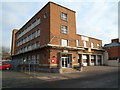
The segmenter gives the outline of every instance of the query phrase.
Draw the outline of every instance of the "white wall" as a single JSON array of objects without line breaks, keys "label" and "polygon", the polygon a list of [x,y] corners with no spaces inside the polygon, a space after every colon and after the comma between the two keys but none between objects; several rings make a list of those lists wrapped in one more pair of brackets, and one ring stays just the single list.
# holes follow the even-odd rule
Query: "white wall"
[{"label": "white wall", "polygon": [[103,64],[108,65],[108,52],[106,50],[103,54]]},{"label": "white wall", "polygon": [[108,62],[107,62],[109,66],[118,66],[118,60],[108,60]]}]

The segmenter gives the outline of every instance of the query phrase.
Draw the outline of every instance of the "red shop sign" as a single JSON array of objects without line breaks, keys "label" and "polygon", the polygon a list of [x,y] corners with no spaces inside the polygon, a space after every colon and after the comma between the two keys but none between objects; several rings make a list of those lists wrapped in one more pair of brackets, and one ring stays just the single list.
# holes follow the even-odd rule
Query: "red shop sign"
[{"label": "red shop sign", "polygon": [[53,63],[57,63],[57,59],[52,59],[51,62]]}]

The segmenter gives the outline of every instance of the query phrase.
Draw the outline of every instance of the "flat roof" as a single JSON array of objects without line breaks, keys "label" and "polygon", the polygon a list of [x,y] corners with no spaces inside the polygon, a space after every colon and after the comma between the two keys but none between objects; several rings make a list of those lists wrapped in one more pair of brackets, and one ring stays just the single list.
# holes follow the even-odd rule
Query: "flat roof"
[{"label": "flat roof", "polygon": [[52,3],[59,6],[69,10],[75,13],[77,13],[75,11],[63,6],[50,1],[47,3]]},{"label": "flat roof", "polygon": [[17,34],[20,30],[21,32],[21,29],[27,25],[38,13],[42,11],[42,9],[44,9],[48,4],[52,3],[59,6],[69,10],[75,13],[76,13],[76,12],[72,10],[60,5],[53,2],[49,1],[46,5],[41,8],[34,16],[30,19],[19,29],[18,30],[16,33]]}]

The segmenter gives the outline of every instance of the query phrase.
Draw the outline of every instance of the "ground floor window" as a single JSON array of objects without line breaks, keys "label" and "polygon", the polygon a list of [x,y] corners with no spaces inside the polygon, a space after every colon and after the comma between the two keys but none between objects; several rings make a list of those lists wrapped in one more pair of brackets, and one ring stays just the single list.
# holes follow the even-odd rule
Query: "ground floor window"
[{"label": "ground floor window", "polygon": [[95,63],[95,56],[91,55],[91,63]]},{"label": "ground floor window", "polygon": [[83,55],[82,60],[83,58],[83,63],[87,63],[87,56],[85,55]]},{"label": "ground floor window", "polygon": [[24,57],[20,58],[19,63],[20,64],[39,64],[40,56],[39,54],[34,54],[36,55],[31,55]]},{"label": "ground floor window", "polygon": [[101,60],[101,58],[102,60],[101,55],[98,55],[97,57],[98,61],[98,65],[101,65],[102,64]]},{"label": "ground floor window", "polygon": [[87,59],[83,59],[83,63],[87,63]]}]

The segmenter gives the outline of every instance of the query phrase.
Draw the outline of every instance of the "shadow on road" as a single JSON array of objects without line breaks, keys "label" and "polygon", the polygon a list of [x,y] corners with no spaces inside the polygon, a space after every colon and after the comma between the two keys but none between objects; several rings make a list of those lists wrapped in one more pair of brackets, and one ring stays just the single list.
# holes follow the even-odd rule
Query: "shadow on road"
[{"label": "shadow on road", "polygon": [[28,85],[29,86],[25,85],[27,86],[17,87],[18,88],[118,88],[118,72],[116,71],[117,72],[112,72],[104,74],[90,76],[90,77],[79,78],[73,79],[63,80],[48,82],[38,84]]}]

